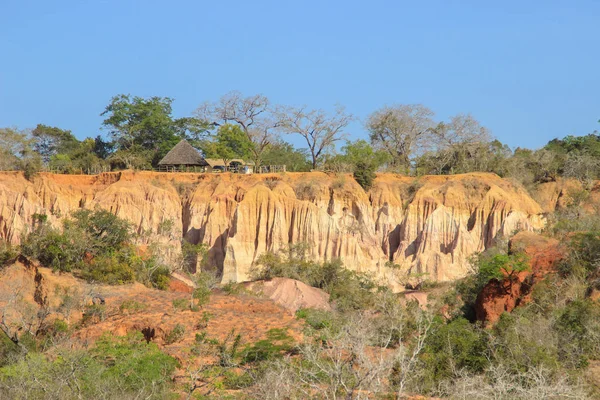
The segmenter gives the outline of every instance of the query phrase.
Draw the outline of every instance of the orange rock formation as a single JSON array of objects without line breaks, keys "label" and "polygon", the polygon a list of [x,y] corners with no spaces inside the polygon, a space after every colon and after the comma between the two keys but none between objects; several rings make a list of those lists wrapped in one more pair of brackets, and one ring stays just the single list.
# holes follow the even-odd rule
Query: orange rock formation
[{"label": "orange rock formation", "polygon": [[[277,251],[293,243],[308,242],[311,256],[318,260],[341,258],[347,268],[368,272],[392,285],[397,284],[397,274],[423,274],[428,279],[442,281],[458,278],[467,274],[469,255],[487,248],[498,235],[510,235],[517,230],[536,231],[544,226],[543,209],[521,188],[493,174],[479,173],[449,176],[406,177],[392,174],[379,174],[371,191],[366,192],[348,175],[330,175],[316,172],[255,175],[160,173],[126,171],[89,176],[40,174],[33,182],[26,181],[21,173],[11,172],[0,173],[0,237],[16,244],[32,225],[34,213],[48,214],[48,220],[55,225],[76,209],[98,207],[109,210],[130,221],[145,240],[163,244],[165,252],[176,256],[182,236],[193,243],[206,243],[209,248],[209,262],[222,269],[224,281],[246,281],[257,257],[265,251]],[[160,231],[166,220],[173,227],[167,232]]]}]

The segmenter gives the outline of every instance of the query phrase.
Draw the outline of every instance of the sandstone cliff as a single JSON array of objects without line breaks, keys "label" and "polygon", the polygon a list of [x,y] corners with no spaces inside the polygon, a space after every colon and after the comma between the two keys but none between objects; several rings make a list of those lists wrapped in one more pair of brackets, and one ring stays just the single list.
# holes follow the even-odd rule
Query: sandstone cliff
[{"label": "sandstone cliff", "polygon": [[544,226],[543,209],[522,189],[492,174],[472,174],[415,178],[389,174],[379,175],[371,191],[366,192],[348,175],[330,175],[315,172],[260,175],[175,174],[126,171],[89,176],[39,174],[32,184],[19,173],[0,173],[0,237],[16,244],[31,225],[35,213],[46,213],[50,222],[57,225],[74,209],[101,207],[131,221],[143,241],[161,243],[164,251],[176,255],[182,237],[194,243],[204,242],[209,248],[209,262],[222,270],[223,281],[246,281],[255,258],[266,251],[277,251],[293,243],[308,242],[311,255],[318,260],[340,257],[348,268],[371,273],[391,284],[398,284],[398,276],[421,274],[431,280],[451,280],[465,275],[468,270],[468,256],[492,244],[497,235],[509,235],[518,230],[537,230]]}]

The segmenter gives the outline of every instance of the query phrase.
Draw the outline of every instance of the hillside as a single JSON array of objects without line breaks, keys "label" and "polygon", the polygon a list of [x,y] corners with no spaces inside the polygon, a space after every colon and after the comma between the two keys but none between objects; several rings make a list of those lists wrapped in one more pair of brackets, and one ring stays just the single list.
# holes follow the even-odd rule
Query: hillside
[{"label": "hillside", "polygon": [[[393,285],[397,283],[397,273],[426,276],[430,280],[444,281],[462,277],[467,273],[465,260],[472,254],[490,246],[498,236],[511,234],[516,230],[534,230],[544,227],[544,213],[556,205],[562,189],[558,186],[548,187],[542,207],[523,189],[493,174],[478,173],[449,176],[406,177],[393,174],[380,174],[371,190],[367,193],[348,175],[328,175],[320,172],[255,175],[161,173],[124,171],[91,176],[39,174],[31,183],[20,173],[10,172],[0,174],[0,237],[12,243],[19,243],[21,236],[34,223],[34,214],[46,214],[49,222],[55,225],[78,208],[104,208],[131,222],[143,238],[165,244],[165,251],[175,255],[179,250],[182,236],[192,243],[206,243],[209,249],[209,263],[223,270],[223,281],[248,281],[250,266],[265,251],[276,251],[294,243],[307,243],[311,257],[317,260],[341,258],[347,268],[371,273]],[[390,262],[401,267],[394,269],[385,266]]]}]

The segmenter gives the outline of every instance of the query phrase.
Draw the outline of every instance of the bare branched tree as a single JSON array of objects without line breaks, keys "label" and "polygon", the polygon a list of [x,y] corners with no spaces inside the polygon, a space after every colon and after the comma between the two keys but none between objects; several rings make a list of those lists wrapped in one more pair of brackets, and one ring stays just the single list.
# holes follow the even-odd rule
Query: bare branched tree
[{"label": "bare branched tree", "polygon": [[[420,355],[425,346],[425,342],[432,325],[432,316],[416,308],[409,311],[390,298],[377,307],[377,312],[362,312],[348,316],[342,326],[332,326],[319,331],[318,340],[309,341],[300,347],[301,363],[289,359],[276,362],[257,383],[254,389],[260,398],[271,399],[279,398],[368,399],[377,394],[395,392],[401,399],[411,381],[416,378],[416,371]],[[409,337],[401,337],[410,325],[417,325]]]},{"label": "bare branched tree", "polygon": [[526,371],[515,374],[503,365],[498,365],[488,368],[485,375],[474,375],[464,371],[458,371],[458,377],[442,385],[439,394],[445,398],[456,399],[506,399],[517,400],[540,399],[568,399],[581,400],[590,399],[583,384],[577,381],[571,382],[566,374],[556,376],[542,367],[533,367]]},{"label": "bare branched tree", "polygon": [[311,110],[304,107],[291,107],[281,108],[278,113],[282,131],[288,134],[300,134],[305,140],[311,153],[313,169],[316,169],[317,165],[326,151],[334,146],[335,142],[343,139],[345,134],[344,130],[354,118],[351,114],[346,113],[344,108],[341,106],[336,107],[335,114],[329,115],[323,110]]},{"label": "bare branched tree", "polygon": [[448,123],[439,123],[433,130],[432,144],[433,148],[436,152],[436,156],[432,159],[436,173],[441,174],[447,167],[452,174],[456,166],[460,172],[476,167],[463,164],[477,164],[478,156],[484,146],[493,139],[488,129],[484,127],[474,118],[470,115],[459,114],[451,118]]},{"label": "bare branched tree", "polygon": [[430,109],[422,105],[398,105],[389,107],[387,106],[369,115],[366,125],[369,132],[372,145],[377,149],[382,150],[390,154],[393,167],[402,169],[407,173],[410,169],[411,161],[413,156],[423,153],[432,145],[433,131],[435,124],[432,118],[434,114]]},{"label": "bare branched tree", "polygon": [[196,111],[196,115],[203,120],[218,126],[227,123],[234,123],[240,126],[252,144],[251,149],[256,167],[260,166],[263,154],[267,148],[276,138],[276,130],[279,125],[279,122],[274,114],[268,98],[263,95],[257,95],[245,97],[239,92],[235,91],[226,94],[216,102],[204,102]]}]

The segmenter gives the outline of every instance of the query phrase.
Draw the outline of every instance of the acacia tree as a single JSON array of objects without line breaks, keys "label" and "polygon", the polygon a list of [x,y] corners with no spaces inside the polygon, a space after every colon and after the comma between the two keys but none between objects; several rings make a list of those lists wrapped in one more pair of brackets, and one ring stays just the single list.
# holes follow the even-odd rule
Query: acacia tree
[{"label": "acacia tree", "polygon": [[329,115],[323,110],[311,110],[304,107],[293,107],[281,108],[278,113],[282,132],[289,134],[298,134],[304,138],[308,146],[312,160],[312,168],[316,169],[317,165],[320,161],[326,150],[332,148],[335,142],[343,139],[345,134],[344,130],[354,118],[351,114],[346,113],[342,106],[338,106],[333,115]]},{"label": "acacia tree", "polygon": [[245,97],[239,92],[233,91],[224,95],[216,102],[206,102],[199,107],[196,112],[197,117],[210,123],[217,126],[224,124],[231,123],[237,124],[246,135],[252,145],[250,149],[253,160],[258,168],[261,164],[263,155],[271,143],[273,143],[276,137],[276,130],[280,125],[267,97],[259,94],[259,95]]},{"label": "acacia tree", "polygon": [[432,143],[434,123],[432,118],[434,114],[430,109],[422,105],[398,105],[383,107],[370,115],[365,125],[370,134],[370,139],[374,148],[386,151],[391,157],[391,166],[409,172],[413,156],[424,152]]}]

